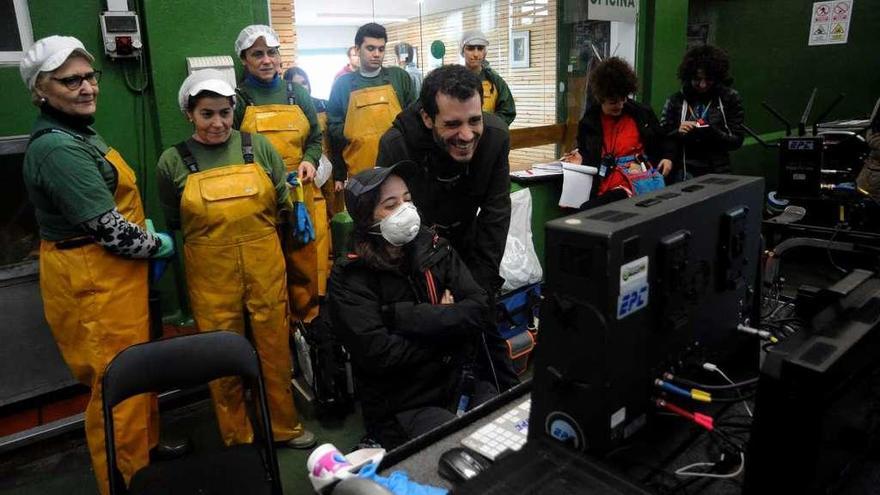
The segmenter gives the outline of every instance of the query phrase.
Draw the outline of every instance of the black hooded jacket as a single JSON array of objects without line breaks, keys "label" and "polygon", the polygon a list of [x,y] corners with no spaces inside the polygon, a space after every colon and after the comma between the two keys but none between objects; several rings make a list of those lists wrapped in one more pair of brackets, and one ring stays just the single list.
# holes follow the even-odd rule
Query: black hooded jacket
[{"label": "black hooded jacket", "polygon": [[402,160],[412,160],[418,164],[419,176],[408,178],[409,187],[424,224],[434,226],[439,234],[448,239],[470,270],[477,283],[493,296],[504,282],[499,275],[499,267],[505,247],[511,213],[509,167],[509,132],[506,125],[496,115],[483,113],[484,130],[471,161],[466,165],[457,163],[435,143],[432,131],[425,126],[420,115],[421,104],[415,103],[400,113],[380,141],[377,166],[390,166]]},{"label": "black hooded jacket", "polygon": [[[424,226],[415,239],[405,246],[405,264],[402,270],[380,270],[372,268],[363,260],[352,255],[335,263],[331,275],[328,292],[333,329],[351,355],[366,425],[369,432],[402,411],[431,406],[454,409],[463,367],[474,362],[481,333],[488,323],[489,314],[486,294],[475,282],[459,257],[446,240],[436,236]],[[455,304],[431,304],[431,294],[438,302],[447,288],[453,294]],[[428,280],[428,271],[433,279],[433,290]]]},{"label": "black hooded jacket", "polygon": [[[742,97],[733,89],[719,84],[708,97],[709,106],[704,119],[710,127],[695,129],[683,136],[677,131],[682,121],[682,109],[686,101],[693,104],[697,98],[692,91],[679,91],[669,97],[664,106],[661,117],[661,124],[667,134],[677,146],[675,157],[675,167],[680,170],[685,163],[687,172],[697,176],[715,172],[729,174],[731,165],[729,153],[741,147],[744,139],[744,113]],[[693,116],[685,115],[685,120],[693,120]]]}]

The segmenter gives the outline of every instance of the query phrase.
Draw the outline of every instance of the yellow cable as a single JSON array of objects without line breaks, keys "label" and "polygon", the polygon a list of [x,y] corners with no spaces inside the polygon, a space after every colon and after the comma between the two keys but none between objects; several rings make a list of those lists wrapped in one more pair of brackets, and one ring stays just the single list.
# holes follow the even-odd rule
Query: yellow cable
[{"label": "yellow cable", "polygon": [[691,397],[695,400],[702,402],[711,403],[712,401],[710,393],[697,389],[691,389]]}]

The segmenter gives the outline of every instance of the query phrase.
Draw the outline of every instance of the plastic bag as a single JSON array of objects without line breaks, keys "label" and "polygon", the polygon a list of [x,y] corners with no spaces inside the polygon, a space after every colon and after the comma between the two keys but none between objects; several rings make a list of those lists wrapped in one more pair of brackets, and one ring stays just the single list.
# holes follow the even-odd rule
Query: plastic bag
[{"label": "plastic bag", "polygon": [[500,276],[504,278],[503,291],[510,291],[526,285],[541,282],[543,271],[533,245],[531,225],[532,204],[530,189],[522,189],[511,194],[511,220],[505,250],[500,266]]}]

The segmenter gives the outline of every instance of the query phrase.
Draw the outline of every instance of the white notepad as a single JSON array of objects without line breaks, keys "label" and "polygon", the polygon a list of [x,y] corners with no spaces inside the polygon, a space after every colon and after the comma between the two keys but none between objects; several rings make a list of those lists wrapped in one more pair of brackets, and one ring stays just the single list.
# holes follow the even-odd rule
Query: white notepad
[{"label": "white notepad", "polygon": [[598,172],[598,168],[590,166],[563,163],[563,187],[559,202],[559,207],[577,208],[590,199],[590,194],[592,187],[594,177]]}]

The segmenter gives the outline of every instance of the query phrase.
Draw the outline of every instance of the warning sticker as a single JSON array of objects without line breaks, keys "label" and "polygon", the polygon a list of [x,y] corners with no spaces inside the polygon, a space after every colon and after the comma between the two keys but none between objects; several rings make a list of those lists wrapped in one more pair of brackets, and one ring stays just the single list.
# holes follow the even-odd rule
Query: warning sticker
[{"label": "warning sticker", "polygon": [[854,0],[836,0],[832,1],[815,2],[811,11],[811,20],[808,46],[815,46],[833,44],[843,44],[847,42],[849,26],[851,19]]},{"label": "warning sticker", "polygon": [[831,5],[827,2],[814,3],[813,16],[813,22],[828,22],[830,19],[830,11]]}]

